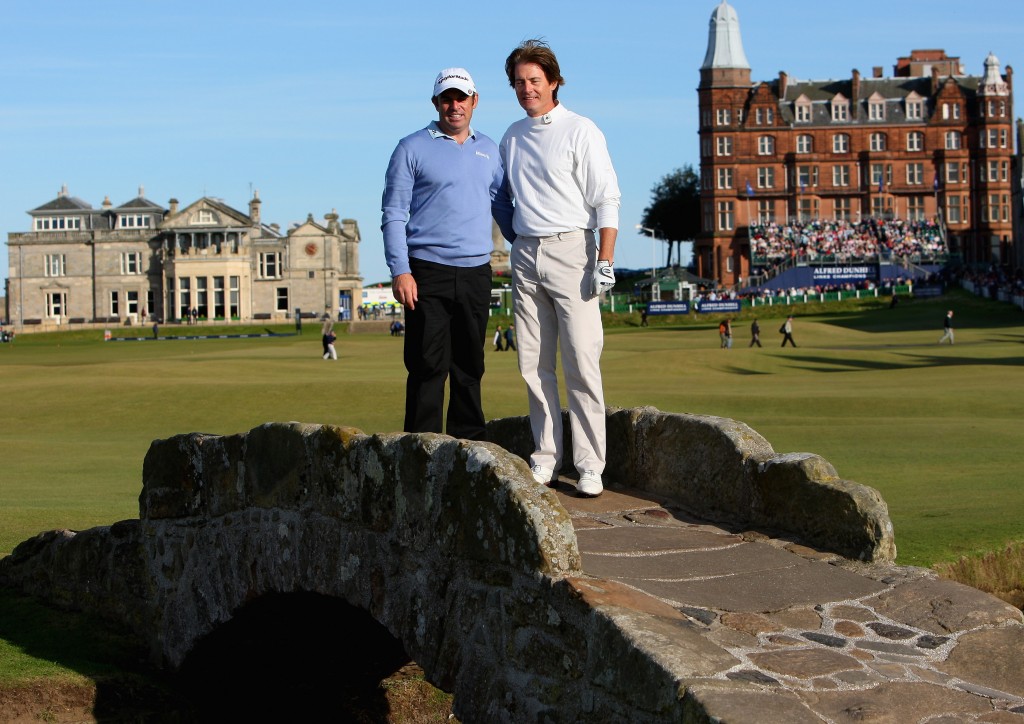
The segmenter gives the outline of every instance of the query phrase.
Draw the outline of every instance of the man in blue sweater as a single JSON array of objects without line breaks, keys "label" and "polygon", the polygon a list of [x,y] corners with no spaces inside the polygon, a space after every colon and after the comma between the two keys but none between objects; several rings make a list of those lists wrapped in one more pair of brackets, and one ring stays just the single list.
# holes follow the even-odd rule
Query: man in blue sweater
[{"label": "man in blue sweater", "polygon": [[408,372],[404,429],[408,432],[442,432],[445,381],[449,380],[450,394],[447,415],[447,433],[458,438],[481,440],[486,436],[480,391],[484,367],[484,345],[491,289],[492,203],[502,182],[503,172],[496,143],[472,129],[470,123],[479,98],[470,74],[464,68],[447,68],[437,75],[431,100],[439,118],[399,142],[390,159],[382,203],[382,231],[394,296],[406,309],[404,361]]}]

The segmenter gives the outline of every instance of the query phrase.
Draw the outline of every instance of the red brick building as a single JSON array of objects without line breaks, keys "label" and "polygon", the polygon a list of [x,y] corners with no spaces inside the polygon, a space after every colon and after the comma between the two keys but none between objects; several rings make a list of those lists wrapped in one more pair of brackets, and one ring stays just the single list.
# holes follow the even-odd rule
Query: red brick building
[{"label": "red brick building", "polygon": [[984,58],[984,75],[965,75],[959,58],[947,56],[944,50],[916,50],[897,60],[892,77],[884,77],[881,66],[865,77],[855,69],[849,79],[815,81],[798,80],[783,73],[773,80],[754,82],[743,48],[737,13],[725,0],[712,12],[707,53],[700,70],[699,85],[702,229],[694,248],[697,275],[731,286],[745,283],[752,271],[748,227],[752,223],[798,219],[847,219],[855,222],[866,218],[939,219],[945,227],[949,248],[968,264],[1012,263],[1011,162],[1014,156],[1012,85],[1012,68],[1001,74],[996,56]]}]

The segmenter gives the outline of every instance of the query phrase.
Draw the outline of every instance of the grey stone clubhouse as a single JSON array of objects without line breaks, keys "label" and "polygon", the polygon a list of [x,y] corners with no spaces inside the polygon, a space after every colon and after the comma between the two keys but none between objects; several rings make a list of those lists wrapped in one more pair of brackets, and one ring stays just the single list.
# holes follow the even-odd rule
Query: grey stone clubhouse
[{"label": "grey stone clubhouse", "polygon": [[9,269],[6,292],[5,318],[15,329],[52,328],[78,324],[150,324],[154,322],[183,322],[194,316],[199,321],[281,321],[294,319],[297,309],[304,316],[350,319],[362,296],[359,257],[360,233],[355,219],[340,219],[334,210],[318,222],[312,216],[282,233],[279,225],[262,223],[258,190],[252,196],[247,214],[211,197],[203,197],[181,209],[173,197],[167,209],[147,199],[141,186],[137,197],[115,208],[107,197],[98,209],[69,194],[65,186],[55,199],[27,212],[31,218],[30,231],[8,233]]}]

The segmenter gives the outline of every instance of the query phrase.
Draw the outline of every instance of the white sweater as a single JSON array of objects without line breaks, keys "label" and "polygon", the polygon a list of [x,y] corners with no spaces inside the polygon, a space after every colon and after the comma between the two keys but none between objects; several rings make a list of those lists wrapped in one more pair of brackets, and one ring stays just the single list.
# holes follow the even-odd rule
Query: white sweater
[{"label": "white sweater", "polygon": [[535,118],[527,117],[512,124],[506,132],[499,146],[508,181],[508,193],[514,201],[513,228],[518,236],[545,236],[578,229],[617,228],[621,195],[604,136],[594,123],[559,104],[546,115]]}]

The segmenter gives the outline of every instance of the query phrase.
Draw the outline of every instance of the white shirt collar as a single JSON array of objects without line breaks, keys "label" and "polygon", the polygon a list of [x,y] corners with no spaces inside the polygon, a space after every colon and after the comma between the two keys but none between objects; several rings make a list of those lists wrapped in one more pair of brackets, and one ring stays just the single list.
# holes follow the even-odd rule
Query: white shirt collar
[{"label": "white shirt collar", "polygon": [[[432,139],[443,138],[448,138],[452,140],[456,140],[455,138],[443,132],[438,125],[436,121],[432,121],[426,129],[430,135]],[[471,126],[469,129],[469,137],[475,138],[475,133]]]}]

